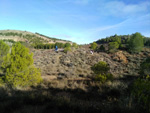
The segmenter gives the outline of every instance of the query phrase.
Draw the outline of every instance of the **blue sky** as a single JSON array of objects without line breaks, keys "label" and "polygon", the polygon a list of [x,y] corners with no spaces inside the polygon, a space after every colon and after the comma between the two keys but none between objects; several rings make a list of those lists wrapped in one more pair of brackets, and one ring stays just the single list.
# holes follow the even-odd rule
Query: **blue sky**
[{"label": "blue sky", "polygon": [[11,29],[27,31],[36,32],[46,35],[63,39],[70,40],[79,44],[83,44],[92,42],[102,38],[116,34],[121,35],[127,34],[131,34],[137,32],[139,32],[146,36],[150,37],[150,0],[23,0],[0,0],[0,30]]}]

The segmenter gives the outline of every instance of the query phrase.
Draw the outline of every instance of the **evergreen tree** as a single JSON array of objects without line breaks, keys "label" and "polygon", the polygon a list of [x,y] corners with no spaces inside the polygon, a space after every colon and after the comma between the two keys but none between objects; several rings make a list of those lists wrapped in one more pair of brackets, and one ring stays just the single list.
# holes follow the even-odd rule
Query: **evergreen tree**
[{"label": "evergreen tree", "polygon": [[118,42],[110,42],[109,45],[109,52],[113,52],[112,53],[116,51],[119,47],[119,46]]},{"label": "evergreen tree", "polygon": [[1,40],[0,41],[0,59],[2,59],[6,54],[7,56],[7,54],[9,51],[10,47],[5,43]]},{"label": "evergreen tree", "polygon": [[118,42],[118,44],[121,44],[121,37],[119,36],[116,35],[118,34],[115,34],[112,40],[114,42]]},{"label": "evergreen tree", "polygon": [[97,48],[97,44],[98,43],[94,42],[92,43],[90,48],[94,50],[98,49]]},{"label": "evergreen tree", "polygon": [[101,49],[99,50],[104,52],[105,50],[105,48],[102,44],[99,49]]},{"label": "evergreen tree", "polygon": [[33,62],[33,54],[31,53],[29,53],[29,49],[19,43],[15,43],[17,44],[14,44],[12,48],[11,53],[6,56],[4,60],[3,67],[6,68],[6,72],[5,79],[7,83],[11,86],[15,87],[19,86],[22,87],[34,85],[36,83],[40,83],[42,79],[41,80],[41,75],[40,70],[34,67]]},{"label": "evergreen tree", "polygon": [[137,53],[141,51],[144,45],[143,38],[141,34],[137,32],[138,33],[133,34],[130,39],[129,41],[128,48],[129,52],[133,53]]},{"label": "evergreen tree", "polygon": [[10,49],[10,47],[1,40],[0,41],[0,73],[2,71],[1,66],[1,65],[3,61],[4,55],[5,57],[8,53]]}]

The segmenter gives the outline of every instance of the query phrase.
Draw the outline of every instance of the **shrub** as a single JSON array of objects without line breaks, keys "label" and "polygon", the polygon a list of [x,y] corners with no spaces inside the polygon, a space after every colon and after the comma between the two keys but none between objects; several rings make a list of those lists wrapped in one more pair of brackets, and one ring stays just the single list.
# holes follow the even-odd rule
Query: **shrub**
[{"label": "shrub", "polygon": [[124,50],[126,50],[127,46],[126,48],[126,44],[120,44],[119,49]]},{"label": "shrub", "polygon": [[92,67],[91,69],[93,70],[95,74],[106,74],[110,68],[109,67],[107,63],[102,61],[99,62],[93,66]]},{"label": "shrub", "polygon": [[99,50],[104,52],[105,50],[105,48],[102,44],[99,49]]},{"label": "shrub", "polygon": [[97,81],[101,81],[103,83],[107,80],[112,80],[113,76],[112,74],[108,73],[109,69],[110,69],[107,63],[102,61],[99,62],[90,68],[94,71],[94,72],[96,76],[95,77],[96,82]]},{"label": "shrub", "polygon": [[97,48],[97,44],[98,43],[94,42],[92,43],[90,48],[94,50],[98,49]]},{"label": "shrub", "polygon": [[150,58],[148,58],[141,64],[140,69],[140,74],[145,75],[150,75]]},{"label": "shrub", "polygon": [[150,112],[150,76],[148,76],[144,79],[145,78],[140,79],[140,78],[135,81],[133,85],[132,92],[132,96],[134,100],[135,103],[134,104],[136,103],[137,108],[138,108],[143,111],[144,110],[146,112]]},{"label": "shrub", "polygon": [[146,46],[150,47],[150,38],[146,38],[146,36],[143,40],[144,42],[144,46]]},{"label": "shrub", "polygon": [[0,77],[0,85],[1,87],[4,83],[4,81],[2,77]]},{"label": "shrub", "polygon": [[143,38],[143,37],[140,33],[136,32],[138,33],[133,34],[130,39],[128,45],[128,51],[132,53],[137,53],[141,51],[144,45]]},{"label": "shrub", "polygon": [[65,46],[63,47],[71,47],[71,44],[69,43],[65,43]]},{"label": "shrub", "polygon": [[111,73],[108,73],[106,74],[107,80],[113,80],[113,75]]},{"label": "shrub", "polygon": [[56,42],[55,45],[56,46],[59,48],[64,48],[65,45],[62,43]]},{"label": "shrub", "polygon": [[65,54],[66,53],[69,51],[71,51],[71,48],[69,47],[65,47],[64,50]]},{"label": "shrub", "polygon": [[12,48],[11,53],[7,55],[4,59],[3,66],[3,68],[6,68],[5,82],[10,86],[13,87],[22,87],[29,86],[33,85],[37,83],[40,83],[42,79],[41,80],[41,75],[40,70],[34,67],[33,62],[33,54],[31,54],[29,53],[29,49],[19,43],[17,43],[12,46]]},{"label": "shrub", "polygon": [[103,84],[107,79],[107,78],[105,74],[101,75],[103,74],[99,74],[95,76],[95,80],[97,81],[101,81]]},{"label": "shrub", "polygon": [[107,80],[112,80],[113,79],[113,75],[109,73],[105,74],[99,74],[95,76],[95,80],[97,81],[101,81],[103,83]]},{"label": "shrub", "polygon": [[72,47],[76,48],[77,50],[78,46],[76,43],[75,43],[73,43]]}]

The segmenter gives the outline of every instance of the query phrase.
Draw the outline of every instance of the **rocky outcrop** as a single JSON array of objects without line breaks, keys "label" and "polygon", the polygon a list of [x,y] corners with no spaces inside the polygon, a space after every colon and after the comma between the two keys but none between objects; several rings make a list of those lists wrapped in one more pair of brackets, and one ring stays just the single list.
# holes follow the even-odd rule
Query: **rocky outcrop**
[{"label": "rocky outcrop", "polygon": [[121,62],[121,63],[126,64],[128,63],[128,61],[126,57],[123,53],[122,51],[119,51],[115,53],[114,54],[112,58],[114,60]]}]

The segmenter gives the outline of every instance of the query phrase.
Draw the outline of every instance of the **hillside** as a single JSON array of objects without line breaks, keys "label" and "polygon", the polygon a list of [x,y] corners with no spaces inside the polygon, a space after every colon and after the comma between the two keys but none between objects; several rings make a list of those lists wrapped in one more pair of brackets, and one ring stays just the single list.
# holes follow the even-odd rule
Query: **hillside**
[{"label": "hillside", "polygon": [[83,77],[84,78],[93,76],[93,72],[91,69],[91,67],[95,64],[100,61],[104,61],[108,63],[110,67],[110,71],[114,76],[116,78],[124,78],[132,76],[135,77],[139,75],[140,68],[140,64],[148,57],[150,57],[150,49],[145,49],[139,54],[131,54],[125,51],[119,51],[115,53],[112,53],[108,54],[104,52],[94,52],[93,56],[90,52],[90,49],[85,48],[81,48],[67,53],[67,54],[63,52],[58,52],[58,53],[53,50],[32,50],[32,51],[34,54],[34,63],[36,66],[37,67],[41,68],[43,78],[47,78],[45,77],[51,78],[51,77],[55,79],[60,78],[81,78]]},{"label": "hillside", "polygon": [[[149,110],[149,101],[142,101],[149,98],[149,89],[150,87],[149,76],[144,76],[150,73],[149,69],[150,65],[150,57],[149,38],[143,37],[139,37],[142,39],[147,39],[143,43],[141,51],[135,52],[130,52],[128,42],[129,44],[130,37],[124,38],[123,36],[119,36],[115,35],[98,41],[90,44],[86,45],[79,46],[74,43],[72,45],[69,43],[62,45],[62,43],[54,43],[59,47],[57,52],[54,47],[51,48],[52,45],[47,44],[48,42],[43,43],[34,48],[29,48],[30,52],[29,53],[33,52],[33,58],[34,62],[31,66],[34,66],[39,69],[40,68],[39,73],[40,71],[42,80],[39,84],[33,85],[26,87],[11,87],[4,78],[5,70],[0,73],[2,77],[1,77],[0,81],[1,85],[0,90],[1,100],[0,107],[3,113],[12,112],[17,113],[21,112],[26,113],[28,112],[45,113],[53,112],[51,113],[72,113],[76,112],[87,113],[91,112],[100,113],[134,113],[132,112],[140,113],[144,110]],[[12,57],[14,58],[10,61],[17,61],[12,65],[12,67],[18,64],[14,70],[20,69],[20,65],[23,67],[29,58],[22,56],[22,52],[16,45],[17,48],[12,50],[19,50],[18,52],[13,52]],[[19,39],[25,39],[22,41],[29,41],[28,45],[32,45],[26,36],[34,35],[29,33],[23,32]],[[45,41],[44,36],[36,33],[32,38],[40,38]],[[12,36],[14,38],[18,38],[15,33],[6,32],[8,33],[6,37]],[[13,75],[21,75],[30,67],[29,65],[26,69]],[[95,64],[100,67],[95,67],[96,71],[92,70]],[[6,60],[6,64],[11,63],[7,59],[3,59]],[[19,61],[22,57],[26,62],[22,61],[23,60]],[[32,74],[35,70],[30,70]],[[93,48],[93,54],[90,52]],[[16,54],[17,58],[15,57],[14,53]],[[66,47],[68,49],[65,51]],[[140,43],[142,42],[136,41]],[[113,46],[110,44],[114,44]],[[17,82],[19,81],[17,78]]]},{"label": "hillside", "polygon": [[32,44],[39,43],[57,43],[55,42],[64,43],[68,43],[66,42],[72,43],[71,41],[63,40],[51,37],[46,36],[38,33],[34,33],[26,31],[14,30],[0,30],[0,39],[5,40],[21,41]]}]

